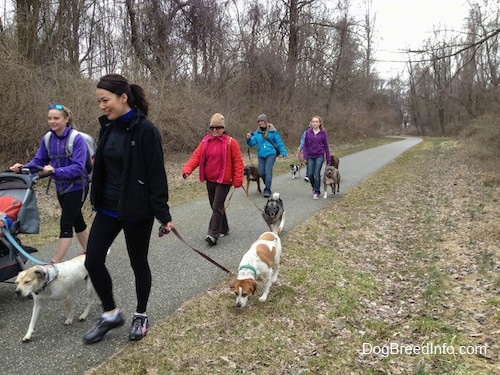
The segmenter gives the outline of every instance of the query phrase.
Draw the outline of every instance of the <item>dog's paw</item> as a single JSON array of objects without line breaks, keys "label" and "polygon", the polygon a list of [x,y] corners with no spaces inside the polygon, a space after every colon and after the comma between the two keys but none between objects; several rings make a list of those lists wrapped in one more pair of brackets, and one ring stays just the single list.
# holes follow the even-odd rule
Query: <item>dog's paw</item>
[{"label": "dog's paw", "polygon": [[267,299],[267,294],[265,297],[264,295],[260,297],[259,300],[261,302],[265,302]]},{"label": "dog's paw", "polygon": [[64,325],[71,325],[73,323],[73,319],[72,318],[68,318],[64,323]]},{"label": "dog's paw", "polygon": [[27,335],[29,334],[25,335],[22,339],[22,342],[27,342],[31,340],[31,335]]},{"label": "dog's paw", "polygon": [[328,192],[325,192],[323,198],[326,199],[328,194],[326,193]]},{"label": "dog's paw", "polygon": [[79,316],[78,320],[81,321],[85,321],[87,318],[87,316],[84,312],[83,314]]}]

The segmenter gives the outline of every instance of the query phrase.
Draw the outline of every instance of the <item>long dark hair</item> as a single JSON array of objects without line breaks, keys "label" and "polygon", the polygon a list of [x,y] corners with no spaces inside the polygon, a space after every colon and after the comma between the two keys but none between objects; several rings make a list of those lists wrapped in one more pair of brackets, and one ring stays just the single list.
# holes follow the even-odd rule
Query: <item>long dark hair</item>
[{"label": "long dark hair", "polygon": [[119,74],[109,74],[100,78],[97,87],[111,92],[119,96],[120,96],[124,93],[128,95],[127,104],[132,108],[136,107],[142,111],[147,117],[149,109],[149,104],[145,97],[145,93],[142,87],[136,84],[130,84],[126,78]]}]

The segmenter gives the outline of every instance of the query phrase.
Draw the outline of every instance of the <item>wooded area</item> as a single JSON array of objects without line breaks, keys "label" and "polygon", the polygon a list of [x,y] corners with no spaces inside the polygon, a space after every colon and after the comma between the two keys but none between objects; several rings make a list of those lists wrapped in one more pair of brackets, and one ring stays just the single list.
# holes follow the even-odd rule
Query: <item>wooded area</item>
[{"label": "wooded area", "polygon": [[297,143],[311,116],[321,115],[334,144],[358,138],[393,133],[406,125],[414,133],[430,135],[474,134],[479,131],[487,133],[486,139],[498,148],[500,140],[498,121],[500,70],[498,0],[484,0],[472,3],[461,34],[450,39],[446,30],[436,30],[433,38],[422,42],[422,50],[408,52],[407,76],[388,80],[379,76],[376,70],[377,17],[371,10],[370,0],[353,3],[348,0],[250,0],[246,1],[228,0],[2,0],[4,12],[0,16],[0,150],[2,163],[30,158],[47,128],[46,113],[49,102],[63,103],[74,111],[78,128],[96,135],[99,112],[94,95],[96,81],[102,74],[118,72],[144,87],[152,104],[151,118],[162,130],[166,150],[170,153],[191,151],[205,132],[211,113],[221,112],[225,115],[229,133],[242,141],[246,132],[255,128],[257,115],[264,112],[290,145]]}]

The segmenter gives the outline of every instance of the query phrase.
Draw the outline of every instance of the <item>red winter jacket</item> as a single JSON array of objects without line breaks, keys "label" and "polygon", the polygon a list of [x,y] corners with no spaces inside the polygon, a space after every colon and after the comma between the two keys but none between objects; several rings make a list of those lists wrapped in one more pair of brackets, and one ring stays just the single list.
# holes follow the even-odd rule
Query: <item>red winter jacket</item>
[{"label": "red winter jacket", "polygon": [[[236,188],[242,187],[243,181],[243,175],[244,165],[239,145],[235,139],[223,133],[220,138],[226,146],[224,150],[225,165],[221,165],[216,183],[233,185]],[[205,136],[193,153],[182,169],[182,174],[190,174],[198,167],[200,168],[199,173],[199,178],[202,183],[205,179],[205,154],[207,143],[216,139],[209,133],[209,135]]]}]

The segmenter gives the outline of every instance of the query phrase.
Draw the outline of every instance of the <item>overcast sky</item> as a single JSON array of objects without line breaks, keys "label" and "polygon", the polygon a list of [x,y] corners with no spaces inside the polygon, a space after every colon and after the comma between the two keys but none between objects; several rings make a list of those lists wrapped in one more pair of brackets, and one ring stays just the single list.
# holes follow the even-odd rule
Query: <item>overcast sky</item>
[{"label": "overcast sky", "polygon": [[[407,60],[407,55],[398,52],[409,49],[418,49],[426,39],[432,38],[434,29],[443,29],[459,31],[463,29],[464,20],[467,16],[469,7],[467,0],[372,0],[373,13],[376,13],[377,48],[376,59],[390,61]],[[387,78],[403,72],[405,63],[381,62],[377,64],[377,69],[383,77]]]}]

